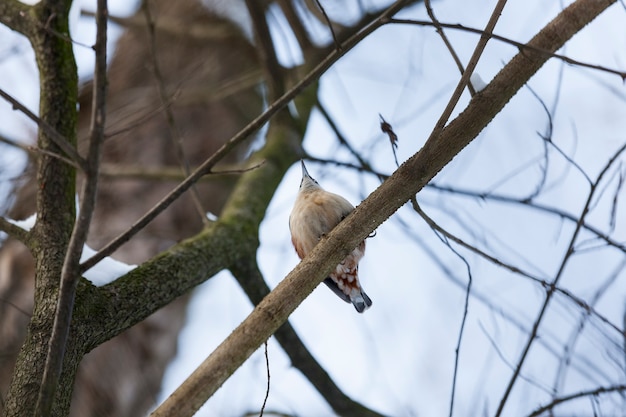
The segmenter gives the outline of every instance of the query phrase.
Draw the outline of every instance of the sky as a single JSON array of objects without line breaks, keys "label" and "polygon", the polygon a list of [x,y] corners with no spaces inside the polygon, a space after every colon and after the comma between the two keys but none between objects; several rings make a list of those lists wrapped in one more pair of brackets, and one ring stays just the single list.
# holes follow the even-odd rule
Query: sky
[{"label": "sky", "polygon": [[[547,282],[560,275],[559,285],[565,292],[554,295],[503,415],[526,415],[549,401],[556,386],[559,395],[626,383],[623,341],[610,323],[622,327],[626,297],[626,256],[583,229],[575,241],[573,257],[563,263],[577,224],[551,212],[507,200],[522,200],[580,217],[592,184],[618,148],[626,143],[626,90],[619,76],[565,64],[552,58],[474,141],[430,183],[486,196],[479,198],[427,187],[417,196],[421,206],[442,228],[505,263]],[[545,290],[531,279],[515,274],[436,234],[409,206],[404,206],[367,241],[367,250],[359,268],[362,285],[375,304],[361,316],[324,287],[317,288],[292,315],[291,322],[314,356],[348,395],[379,412],[394,416],[441,416],[449,413],[456,349],[464,314],[468,278],[472,284],[459,352],[453,415],[493,415],[545,297]],[[379,29],[332,67],[320,81],[321,100],[348,141],[381,172],[391,174],[395,167],[390,145],[379,129],[379,113],[392,125],[399,138],[398,159],[402,162],[420,149],[450,97],[460,74],[433,28],[396,25]],[[198,288],[189,308],[188,322],[180,336],[178,356],[167,370],[160,401],[167,397],[253,309],[246,296],[228,273],[221,273]],[[299,261],[289,241],[288,218],[300,181],[300,166],[294,166],[287,174],[274,197],[261,228],[258,262],[269,286],[275,287]],[[626,70],[626,7],[617,3],[576,36],[559,52],[578,61]],[[331,416],[333,411],[289,362],[277,343],[271,338],[268,347],[272,384],[266,409],[301,416]],[[197,416],[239,416],[260,410],[267,384],[264,352],[260,348],[203,407]],[[588,216],[589,224],[623,245],[626,240],[626,216],[620,179],[626,175],[626,159],[622,154],[597,187]],[[0,85],[32,109],[37,109],[36,73],[26,44],[3,30]],[[494,32],[521,42],[527,41],[564,7],[563,1],[509,0]],[[356,205],[380,184],[375,177],[321,164],[308,163],[309,172],[325,189],[341,194]],[[495,2],[475,0],[460,2],[442,0],[432,3],[439,21],[480,28],[485,26]],[[352,156],[338,145],[333,133],[319,113],[313,115],[303,144],[313,157],[355,162]],[[622,397],[609,395],[569,402],[556,410],[562,415],[626,415]],[[518,50],[506,44],[490,41],[476,70],[487,83]],[[24,118],[0,102],[3,121],[0,133],[24,140],[33,129]],[[283,27],[279,12],[275,10],[275,38],[283,65],[295,65],[302,59]],[[479,37],[450,29],[447,34],[464,64],[468,60]],[[89,77],[93,57],[88,49],[75,46],[81,77]],[[95,33],[89,22],[74,16],[76,38],[89,44]],[[4,152],[3,175],[18,169],[24,158]],[[128,2],[111,1],[111,14],[125,15],[133,11]],[[402,17],[428,20],[422,4],[403,12]],[[330,16],[356,17],[330,2],[324,2]],[[568,294],[590,303],[599,314],[589,316]],[[460,113],[470,99],[466,92],[452,115]],[[572,352],[567,371],[558,371],[567,355],[566,346]],[[124,268],[117,265],[103,268],[104,276],[113,269],[123,274]],[[246,17],[237,11],[234,19],[245,25]],[[80,6],[90,8],[92,2],[84,0]],[[318,27],[320,39],[327,35]]]}]

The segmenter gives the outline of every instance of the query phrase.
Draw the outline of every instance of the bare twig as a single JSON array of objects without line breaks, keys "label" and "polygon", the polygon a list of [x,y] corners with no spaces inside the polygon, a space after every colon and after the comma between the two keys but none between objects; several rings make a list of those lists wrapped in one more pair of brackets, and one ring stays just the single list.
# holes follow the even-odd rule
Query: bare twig
[{"label": "bare twig", "polygon": [[535,417],[539,416],[545,412],[551,410],[557,406],[563,403],[576,399],[587,397],[594,397],[602,394],[614,392],[621,392],[626,391],[626,385],[614,385],[616,386],[604,387],[600,387],[593,390],[583,391],[565,396],[553,399],[550,403],[540,407],[527,416],[530,417]]},{"label": "bare twig", "polygon": [[293,32],[302,51],[306,54],[306,51],[310,50],[313,45],[310,38],[307,30],[303,23],[301,16],[296,10],[294,6],[294,2],[290,0],[278,0],[277,2],[286,18],[290,28]]},{"label": "bare twig", "polygon": [[[520,204],[539,211],[556,215],[564,219],[577,223],[579,219],[572,214],[558,208],[546,205],[523,198],[518,198],[490,192],[479,192],[466,189],[439,185],[435,183],[430,183],[426,187],[436,190],[476,198],[483,200],[490,200],[513,204]],[[626,253],[626,245],[613,239],[609,236],[594,226],[585,222],[583,228],[594,234],[594,235],[608,244],[608,245]]]},{"label": "bare twig", "polygon": [[[435,27],[438,34],[439,34],[450,53],[461,74],[463,74],[465,71],[464,67],[461,61],[448,38],[445,34],[441,25],[434,13],[430,0],[425,0],[425,5],[427,12],[433,23]],[[471,82],[468,85],[468,89],[473,97],[476,93],[475,89]]]},{"label": "bare twig", "polygon": [[[526,199],[530,200],[536,197],[541,193],[545,186],[547,181],[550,158],[548,143],[553,144],[552,138],[553,126],[552,114],[541,97],[527,84],[526,86],[534,97],[538,100],[544,111],[548,120],[545,134],[538,133],[542,140],[543,150],[543,163],[538,164],[541,174],[540,178],[534,190],[530,192]],[[576,165],[572,160],[572,164]]]},{"label": "bare twig", "polygon": [[[368,171],[374,173],[373,169],[367,160],[363,158],[357,150],[350,144],[328,112],[326,108],[322,103],[318,101],[317,106],[318,109],[328,124],[331,129],[335,134],[339,142],[343,146],[356,158],[363,169]],[[314,158],[308,157],[312,159],[322,162],[321,160]]]},{"label": "bare twig", "polygon": [[[149,181],[173,181],[178,182],[183,180],[187,177],[177,168],[173,167],[156,167],[103,163],[100,169],[100,173],[101,177],[106,177],[112,180],[132,178]],[[213,171],[208,175],[198,181],[213,181],[217,178],[226,176],[239,175],[262,167],[265,163],[265,160],[248,167],[236,164],[220,165],[220,169]]]},{"label": "bare twig", "polygon": [[87,163],[84,168],[85,176],[81,192],[81,201],[82,205],[72,233],[61,272],[61,280],[54,321],[48,348],[41,386],[36,407],[36,415],[50,415],[56,389],[62,371],[62,367],[71,320],[77,284],[80,278],[79,267],[79,262],[83,247],[86,240],[95,206],[95,198],[97,189],[98,169],[105,122],[105,105],[107,85],[106,74],[107,20],[107,0],[98,0],[97,25],[96,43],[94,48],[96,53],[96,61],[93,86],[94,86],[90,139]]},{"label": "bare twig", "polygon": [[11,301],[4,299],[0,299],[0,303],[6,304],[7,305],[11,307],[17,311],[21,314],[28,318],[32,318],[32,313],[23,309]]},{"label": "bare twig", "polygon": [[267,384],[266,391],[262,406],[260,412],[259,417],[263,417],[264,411],[266,406],[270,391],[270,379],[271,377],[270,372],[270,368],[268,352],[268,342],[267,339],[264,343],[264,352],[267,375]]},{"label": "bare twig", "polygon": [[[479,322],[479,326],[484,335],[486,336],[490,344],[500,359],[506,366],[512,370],[514,369],[514,366],[508,358],[506,358],[504,354],[499,347],[496,341],[488,332],[484,326],[482,322]],[[525,381],[534,386],[547,393],[551,392],[550,388],[542,385],[540,382],[520,373],[520,378]],[[555,357],[558,357],[559,353],[553,350]]]},{"label": "bare twig", "polygon": [[455,351],[455,355],[453,377],[450,398],[449,417],[452,417],[454,408],[454,404],[457,381],[459,360],[460,356],[460,349],[468,313],[469,305],[469,299],[472,287],[472,274],[470,266],[466,259],[458,251],[452,247],[445,234],[440,236],[439,232],[442,229],[436,225],[436,224],[420,207],[415,197],[411,199],[413,209],[422,217],[441,241],[465,264],[467,272],[468,280],[465,290],[464,308]]},{"label": "bare twig", "polygon": [[325,20],[330,31],[336,48],[337,48],[340,52],[342,47],[337,37],[333,28],[333,24],[326,12],[320,0],[315,0],[315,1]]},{"label": "bare twig", "polygon": [[516,266],[507,263],[464,241],[443,228],[427,216],[418,207],[417,211],[428,224],[432,228],[450,240],[480,256],[492,263],[509,271],[529,279],[540,285],[545,289],[550,289],[565,296],[575,304],[596,317],[602,322],[614,330],[618,333],[623,334],[622,330],[617,326],[582,299],[565,289],[557,286]]},{"label": "bare twig", "polygon": [[577,326],[573,329],[571,334],[563,348],[563,351],[560,357],[553,387],[553,399],[555,399],[565,380],[566,373],[570,362],[573,355],[575,346],[589,318],[592,314],[592,309],[611,286],[617,279],[626,266],[626,258],[609,276],[598,288],[587,305],[591,308],[583,307],[581,315]]},{"label": "bare twig", "polygon": [[391,124],[386,121],[381,114],[379,114],[381,131],[388,136],[394,158],[395,163],[397,168],[399,165],[396,152],[398,146],[398,138],[396,133],[395,133]]},{"label": "bare twig", "polygon": [[25,145],[19,142],[0,135],[0,142],[4,143],[10,146],[14,147],[23,151],[36,158],[39,155],[45,155],[50,156],[64,162],[69,165],[75,168],[79,168],[79,166],[73,161],[63,156],[56,153],[44,150],[36,146],[29,145]]},{"label": "bare twig", "polygon": [[[532,45],[527,43],[519,42],[503,36],[492,33],[488,34],[484,31],[480,29],[468,27],[460,24],[454,24],[439,22],[438,25],[443,28],[454,29],[487,36],[490,38],[515,46],[522,53],[526,51],[540,53],[552,58],[558,59],[569,64],[577,66],[605,72],[619,76],[622,80],[626,79],[626,71],[588,63],[577,60],[558,53],[549,51]],[[408,24],[422,26],[434,26],[433,22],[413,19],[403,19],[393,18],[387,22],[391,24]]]},{"label": "bare twig", "polygon": [[37,116],[21,103],[5,91],[0,88],[0,95],[14,107],[12,108],[19,110],[46,132],[51,140],[64,152],[84,171],[88,168],[86,167],[87,163],[78,153],[74,147],[67,141],[67,139],[60,134],[51,126],[46,122]]},{"label": "bare twig", "polygon": [[10,236],[18,240],[23,243],[27,243],[30,237],[30,232],[20,227],[4,218],[0,216],[0,231],[7,233]]},{"label": "bare twig", "polygon": [[626,174],[624,170],[620,170],[619,174],[618,181],[612,202],[610,220],[609,225],[612,231],[615,229],[616,224],[618,201],[620,194],[625,182],[625,178]]},{"label": "bare twig", "polygon": [[[469,61],[467,66],[460,79],[447,105],[436,124],[430,136],[431,139],[439,135],[449,119],[461,96],[463,91],[470,81],[470,78],[492,34],[498,20],[506,3],[506,0],[499,0],[494,8],[484,31],[482,31],[480,39]],[[438,23],[439,27],[443,26]]]},{"label": "bare twig", "polygon": [[[161,71],[157,56],[158,51],[156,43],[156,26],[151,13],[149,1],[147,0],[142,2],[142,10],[144,14],[149,38],[149,48],[153,72],[162,108],[165,114],[170,139],[176,151],[176,155],[181,168],[186,177],[190,175],[190,164],[183,147],[183,140],[179,130],[170,104],[172,100],[168,95],[163,75]],[[191,194],[191,198],[203,224],[207,225],[209,221],[206,215],[206,211],[203,206],[198,192],[194,184],[190,187]]]},{"label": "bare twig", "polygon": [[265,76],[265,80],[268,92],[269,100],[274,100],[284,93],[285,86],[284,71],[278,60],[266,16],[266,6],[255,0],[246,0],[246,6],[251,17],[255,35],[255,42],[258,46],[256,49],[260,59]]},{"label": "bare twig", "polygon": [[[460,289],[465,290],[468,285],[458,277],[457,278],[455,269],[449,266],[447,261],[442,260],[440,255],[430,248],[421,237],[412,232],[409,224],[405,222],[398,215],[394,220],[399,221],[407,235],[425,252],[429,259],[436,263],[442,271],[444,276]],[[521,332],[528,333],[529,330],[522,321],[516,318],[510,311],[495,304],[493,298],[488,295],[483,293],[478,289],[474,288],[471,294],[471,296],[510,323]],[[550,333],[545,336],[536,340],[543,348],[557,359],[561,356],[561,352],[551,345],[557,340],[550,340],[550,337],[555,338]],[[576,362],[573,366],[579,373],[591,381],[592,377],[588,371]],[[598,367],[593,363],[588,363],[582,358],[582,362],[588,366],[591,370],[598,370]],[[513,367],[499,352],[496,345],[494,345],[498,353],[502,358],[506,365],[513,369]],[[437,231],[452,240],[447,231],[442,229]],[[515,267],[510,266],[509,271]]]}]

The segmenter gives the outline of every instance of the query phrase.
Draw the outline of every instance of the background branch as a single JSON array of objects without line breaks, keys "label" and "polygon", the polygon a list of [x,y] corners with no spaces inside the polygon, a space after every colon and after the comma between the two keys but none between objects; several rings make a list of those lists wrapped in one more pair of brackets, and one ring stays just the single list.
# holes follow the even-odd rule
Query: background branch
[{"label": "background branch", "polygon": [[10,236],[26,244],[28,243],[30,237],[30,233],[26,230],[9,221],[3,217],[0,216],[0,230],[6,233]]}]

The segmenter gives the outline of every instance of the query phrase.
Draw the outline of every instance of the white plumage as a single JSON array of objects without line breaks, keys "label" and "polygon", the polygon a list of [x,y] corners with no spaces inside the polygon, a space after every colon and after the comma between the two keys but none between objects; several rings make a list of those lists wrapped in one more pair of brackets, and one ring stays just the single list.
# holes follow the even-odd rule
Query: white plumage
[{"label": "white plumage", "polygon": [[[355,208],[346,199],[339,195],[325,191],[308,173],[302,160],[302,178],[298,194],[289,219],[289,225],[293,244],[300,258],[304,258],[314,247],[323,235],[329,232]],[[363,290],[358,279],[358,262],[364,256],[365,248],[365,240],[347,256],[323,282],[346,302],[351,302],[360,314],[372,305],[372,301]]]}]

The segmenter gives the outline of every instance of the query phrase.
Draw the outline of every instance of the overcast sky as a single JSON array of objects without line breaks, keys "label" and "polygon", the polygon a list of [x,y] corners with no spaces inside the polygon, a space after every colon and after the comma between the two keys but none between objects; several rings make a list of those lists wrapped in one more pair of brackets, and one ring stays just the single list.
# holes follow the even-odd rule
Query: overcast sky
[{"label": "overcast sky", "polygon": [[[455,415],[493,415],[545,297],[545,289],[528,278],[509,272],[452,243],[450,249],[409,206],[404,206],[367,241],[367,251],[359,270],[362,282],[374,306],[361,316],[322,285],[292,315],[291,322],[318,361],[349,396],[382,413],[395,416],[439,416],[448,414],[457,342],[465,305],[465,287],[471,272],[472,288],[458,364],[455,403]],[[569,65],[553,58],[513,99],[479,137],[432,181],[435,185],[514,199],[532,198],[532,202],[579,217],[593,182],[611,157],[626,141],[626,90],[619,76]],[[437,33],[431,27],[386,26],[369,37],[322,76],[320,98],[349,142],[381,172],[392,174],[395,165],[389,144],[379,129],[379,112],[391,123],[399,138],[398,158],[401,162],[419,150],[446,104],[460,75]],[[576,254],[565,264],[559,286],[590,304],[602,315],[588,317],[579,333],[584,312],[572,299],[558,293],[551,304],[503,415],[526,415],[549,401],[556,386],[558,395],[626,383],[622,338],[604,319],[622,328],[626,297],[625,255],[584,230],[576,241]],[[496,258],[549,282],[558,274],[577,223],[546,211],[487,197],[483,199],[426,188],[417,197],[425,212],[444,228]],[[228,273],[219,274],[200,287],[190,306],[188,324],[181,334],[178,357],[167,371],[161,401],[245,318],[253,306]],[[288,218],[300,181],[300,166],[293,166],[279,187],[261,229],[260,268],[272,288],[299,262],[290,242]],[[623,5],[617,3],[576,36],[561,53],[582,62],[626,70],[626,13]],[[290,363],[274,339],[269,342],[271,386],[267,409],[302,416],[333,415],[326,403]],[[199,412],[199,416],[238,416],[259,410],[266,390],[265,359],[261,348],[243,365]],[[0,49],[0,86],[32,109],[37,110],[37,74],[27,42],[3,28]],[[622,154],[599,185],[587,221],[616,242],[626,243],[625,195],[618,182],[626,175],[626,159]],[[525,43],[564,7],[560,1],[510,0],[494,32]],[[356,205],[380,184],[375,177],[309,162],[309,172],[325,189],[342,194]],[[433,1],[438,20],[480,29],[486,24],[495,1]],[[352,156],[340,146],[322,116],[313,114],[304,144],[311,156],[355,163]],[[487,83],[518,50],[508,45],[491,40],[476,70]],[[558,408],[562,415],[592,415],[594,409],[612,416],[624,409],[620,396],[601,396],[596,403],[586,398]],[[27,140],[34,126],[2,102],[0,133],[16,140]],[[479,37],[460,31],[446,31],[462,61],[466,64]],[[283,31],[277,38],[282,63],[290,66],[302,59]],[[77,40],[91,45],[94,33],[90,19],[79,19],[76,6],[73,30]],[[14,176],[24,160],[20,153],[3,150],[2,176]],[[76,45],[81,77],[89,77],[93,51]],[[401,13],[403,17],[428,20],[422,4]],[[130,2],[111,1],[111,14],[130,14]],[[567,371],[559,371],[566,345],[573,353]],[[344,10],[330,1],[323,2],[332,17]],[[462,111],[470,97],[466,93],[454,114]],[[83,0],[84,7],[93,8],[92,2]],[[274,10],[278,25],[282,17]],[[240,12],[235,19],[246,22]]]}]

